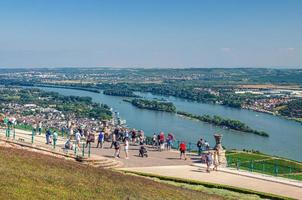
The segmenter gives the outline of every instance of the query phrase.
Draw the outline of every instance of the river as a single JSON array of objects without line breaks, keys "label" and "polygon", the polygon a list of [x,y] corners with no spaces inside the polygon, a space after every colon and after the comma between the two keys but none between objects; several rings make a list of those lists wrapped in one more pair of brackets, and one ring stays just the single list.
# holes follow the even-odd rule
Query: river
[{"label": "river", "polygon": [[130,103],[122,101],[123,97],[111,96],[105,95],[101,93],[94,93],[86,91],[72,89],[52,88],[44,88],[43,86],[42,90],[49,91],[54,91],[64,95],[87,96],[92,97],[93,101],[107,104],[120,113],[120,117],[127,120],[127,126],[143,130],[148,136],[163,130],[166,133],[171,132],[175,135],[177,140],[184,140],[194,142],[201,137],[205,138],[211,145],[215,143],[213,136],[214,132],[223,134],[223,146],[229,149],[250,149],[258,150],[264,153],[288,158],[300,161],[302,161],[301,145],[302,137],[302,125],[297,122],[271,115],[243,109],[230,108],[225,106],[200,103],[188,101],[180,98],[159,96],[148,93],[137,93],[147,99],[158,98],[163,98],[174,103],[178,111],[184,111],[199,115],[205,114],[222,116],[240,120],[254,129],[263,130],[270,134],[269,138],[247,133],[225,129],[205,123],[184,118],[172,113],[140,109],[133,106]]}]

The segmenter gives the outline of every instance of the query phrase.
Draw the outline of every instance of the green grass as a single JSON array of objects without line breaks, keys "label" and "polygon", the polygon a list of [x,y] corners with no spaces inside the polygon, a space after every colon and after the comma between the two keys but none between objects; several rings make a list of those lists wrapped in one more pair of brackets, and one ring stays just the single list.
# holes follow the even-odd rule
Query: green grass
[{"label": "green grass", "polygon": [[127,175],[109,170],[95,168],[72,161],[65,160],[45,155],[18,149],[6,148],[0,147],[0,199],[79,199],[87,200],[92,199],[176,199],[223,199],[222,195],[214,194],[210,194],[203,191],[197,191],[158,182],[144,178]]},{"label": "green grass", "polygon": [[[203,188],[206,188],[206,191],[210,192],[210,193],[216,190],[219,190],[216,193],[220,194],[226,197],[230,195],[238,199],[260,198],[269,199],[292,199],[290,198],[277,195],[260,192],[231,186],[218,184],[199,181],[186,179],[164,176],[148,173],[139,172],[125,171],[125,173],[128,173],[146,177],[158,179],[158,180],[175,185],[181,186],[184,185],[189,188],[197,190],[203,190]],[[233,196],[232,192],[234,192]],[[235,197],[239,194],[239,196]]]},{"label": "green grass", "polygon": [[240,168],[240,169],[253,171],[266,174],[280,176],[292,179],[302,180],[301,172],[302,174],[302,163],[295,161],[289,160],[282,158],[256,153],[237,151],[227,151],[226,155],[228,162],[229,167]]}]

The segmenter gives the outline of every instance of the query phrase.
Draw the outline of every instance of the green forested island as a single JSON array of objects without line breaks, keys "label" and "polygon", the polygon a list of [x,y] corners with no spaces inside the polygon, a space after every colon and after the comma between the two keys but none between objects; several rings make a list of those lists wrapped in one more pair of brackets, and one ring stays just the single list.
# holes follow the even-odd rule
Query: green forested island
[{"label": "green forested island", "polygon": [[139,108],[153,110],[169,112],[175,112],[180,115],[183,116],[187,117],[191,119],[196,119],[200,121],[206,122],[217,126],[225,127],[230,129],[248,133],[252,133],[261,136],[265,137],[269,137],[269,134],[263,131],[261,131],[255,130],[251,128],[244,123],[238,120],[229,119],[220,117],[220,116],[215,115],[212,117],[208,115],[204,115],[200,116],[185,112],[180,111],[176,111],[176,108],[173,103],[167,102],[162,102],[153,100],[139,99],[135,98],[137,99],[128,100],[130,99],[124,99],[123,101],[129,102],[133,105]]},{"label": "green forested island", "polygon": [[252,133],[260,136],[269,137],[269,134],[263,131],[261,131],[255,130],[251,128],[244,123],[238,120],[229,119],[220,117],[215,115],[212,117],[208,115],[204,115],[200,116],[198,115],[194,115],[190,113],[179,111],[177,111],[177,114],[194,119],[205,122],[215,125],[229,128],[230,129],[237,130],[243,132]]},{"label": "green forested island", "polygon": [[140,96],[136,95],[135,95],[133,91],[120,89],[106,89],[108,90],[104,90],[103,93],[103,94],[108,95],[115,96],[130,97],[134,97],[136,98]]},{"label": "green forested island", "polygon": [[174,103],[168,102],[161,102],[153,100],[140,99],[136,98],[137,99],[127,100],[129,99],[124,99],[124,101],[132,103],[132,105],[133,105],[139,108],[153,110],[159,111],[172,112],[176,112],[176,107],[172,104]]}]

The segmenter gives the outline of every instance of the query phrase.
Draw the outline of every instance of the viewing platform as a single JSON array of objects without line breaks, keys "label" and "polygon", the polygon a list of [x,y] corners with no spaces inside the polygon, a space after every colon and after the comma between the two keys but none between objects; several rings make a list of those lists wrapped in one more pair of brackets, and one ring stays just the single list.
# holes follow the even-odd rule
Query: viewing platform
[{"label": "viewing platform", "polygon": [[23,148],[26,150],[37,151],[43,153],[75,160],[80,158],[83,163],[89,164],[95,167],[116,168],[115,169],[129,173],[139,173],[178,178],[196,181],[223,185],[251,190],[278,195],[285,196],[297,199],[302,199],[302,182],[283,178],[246,171],[233,169],[225,167],[219,167],[218,171],[214,171],[210,173],[206,173],[206,165],[200,163],[200,157],[194,153],[187,153],[188,160],[179,160],[179,153],[177,150],[163,151],[160,152],[152,146],[148,146],[148,158],[139,157],[138,153],[139,149],[139,145],[130,145],[129,152],[129,159],[125,159],[125,154],[121,146],[120,158],[114,158],[114,149],[110,147],[111,143],[105,142],[103,148],[96,148],[96,144],[93,142],[90,148],[81,148],[76,152],[72,150],[64,150],[64,145],[66,138],[59,136],[56,147],[45,144],[45,135],[35,135],[33,144],[32,142],[32,133],[27,131],[20,130],[16,130],[14,138],[12,134],[9,139],[5,137],[5,130],[1,129],[0,133],[1,143],[2,146],[8,146],[18,148]]}]

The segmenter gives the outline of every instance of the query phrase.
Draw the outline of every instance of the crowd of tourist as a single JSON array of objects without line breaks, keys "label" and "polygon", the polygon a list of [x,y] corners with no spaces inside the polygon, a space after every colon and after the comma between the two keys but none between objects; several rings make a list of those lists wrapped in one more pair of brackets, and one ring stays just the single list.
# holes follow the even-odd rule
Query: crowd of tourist
[{"label": "crowd of tourist", "polygon": [[[114,158],[120,158],[121,151],[123,151],[125,155],[125,159],[129,159],[129,144],[139,146],[138,155],[141,157],[148,157],[148,149],[145,144],[147,144],[155,150],[160,151],[170,151],[176,142],[175,137],[172,133],[165,134],[164,132],[154,133],[152,137],[146,137],[144,131],[117,126],[102,126],[98,129],[94,128],[90,129],[84,126],[76,126],[75,124],[69,123],[69,125],[60,129],[67,137],[64,147],[67,150],[79,150],[82,148],[91,148],[93,143],[96,143],[95,148],[103,148],[105,141],[111,143],[110,148],[114,149]],[[210,145],[208,141],[201,137],[196,144],[197,152],[200,157],[202,162],[207,164],[207,171],[210,172],[210,168],[213,164],[214,166],[213,170],[217,170],[218,162],[217,156],[218,156],[217,151],[210,151]],[[58,131],[45,126],[45,133],[46,144],[52,144],[55,148],[58,138]],[[187,144],[183,141],[177,141],[177,147],[180,154],[179,159],[187,160]],[[37,134],[41,135],[43,129],[41,120],[33,125],[33,134]]]}]

